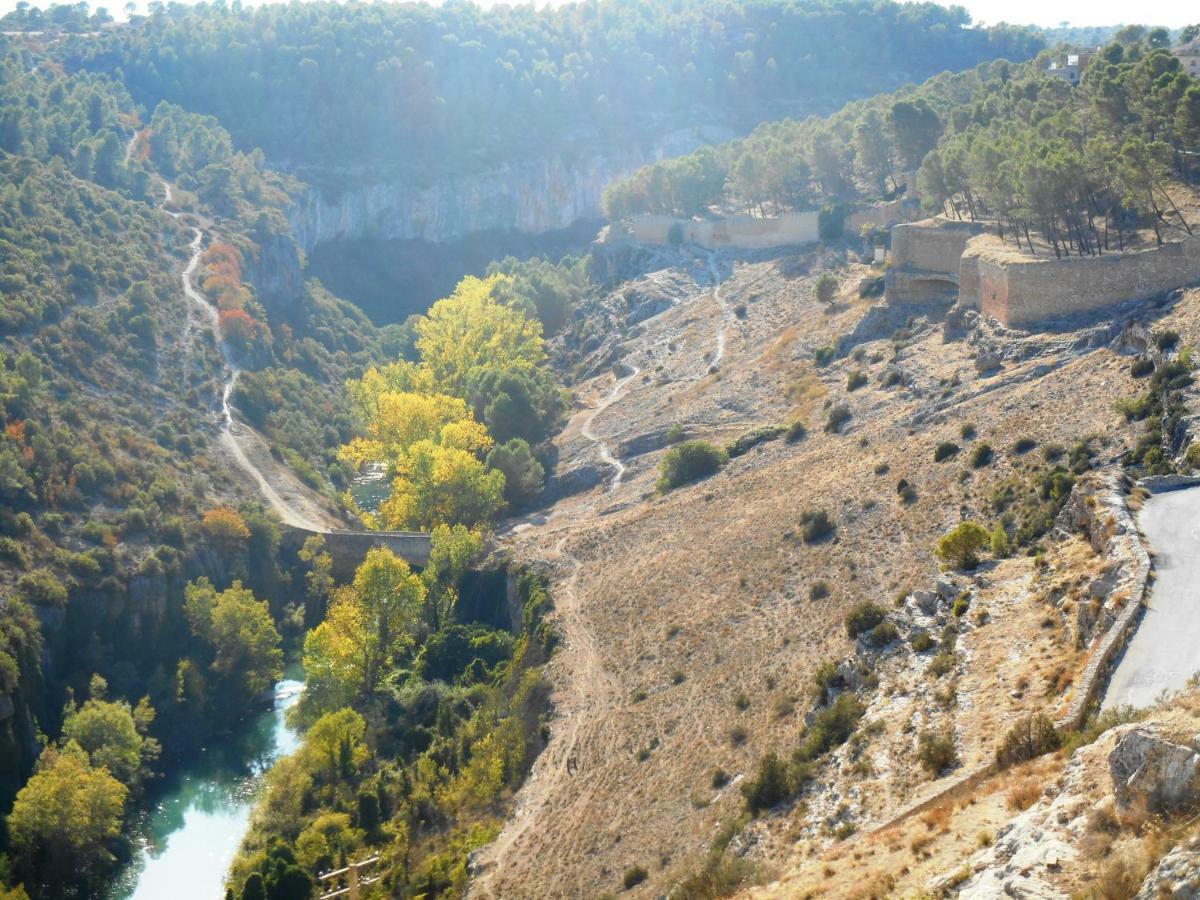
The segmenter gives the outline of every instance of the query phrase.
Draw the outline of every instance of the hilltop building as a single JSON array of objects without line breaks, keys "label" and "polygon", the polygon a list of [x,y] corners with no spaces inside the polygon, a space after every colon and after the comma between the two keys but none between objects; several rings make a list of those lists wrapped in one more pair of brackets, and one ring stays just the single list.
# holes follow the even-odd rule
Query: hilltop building
[{"label": "hilltop building", "polygon": [[1091,49],[1077,53],[1067,54],[1065,58],[1053,60],[1047,71],[1050,75],[1061,78],[1074,86],[1078,86],[1084,69],[1094,53]]},{"label": "hilltop building", "polygon": [[1184,71],[1194,77],[1200,77],[1200,38],[1196,38],[1187,43],[1171,49],[1171,53],[1180,61]]}]

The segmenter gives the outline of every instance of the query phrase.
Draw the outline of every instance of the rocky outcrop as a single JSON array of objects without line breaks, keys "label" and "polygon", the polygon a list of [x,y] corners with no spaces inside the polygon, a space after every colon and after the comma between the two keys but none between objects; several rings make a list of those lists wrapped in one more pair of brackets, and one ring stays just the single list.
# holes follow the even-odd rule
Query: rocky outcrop
[{"label": "rocky outcrop", "polygon": [[607,184],[661,157],[668,147],[672,154],[689,152],[709,138],[693,131],[674,134],[655,146],[630,146],[614,153],[576,158],[555,156],[504,165],[481,173],[447,178],[423,186],[406,179],[362,181],[346,186],[349,178],[340,177],[338,189],[310,186],[295,197],[287,217],[299,245],[306,253],[325,241],[361,238],[443,241],[473,233],[496,230],[538,233],[566,228],[580,219],[601,218],[601,195]]},{"label": "rocky outcrop", "polygon": [[302,291],[303,277],[300,255],[295,241],[289,234],[271,234],[258,237],[258,242],[244,255],[246,280],[254,285],[256,293],[265,299],[282,298],[294,298]]},{"label": "rocky outcrop", "polygon": [[1111,622],[1102,635],[1095,639],[1088,663],[1077,681],[1069,708],[1057,724],[1061,727],[1074,728],[1080,724],[1107,680],[1110,664],[1131,633],[1139,617],[1152,564],[1140,537],[1121,488],[1121,473],[1115,469],[1104,475],[1091,475],[1078,482],[1058,518],[1058,527],[1066,531],[1081,531],[1095,550],[1109,561],[1108,570],[1101,576],[1105,592],[1101,605],[1111,616]]},{"label": "rocky outcrop", "polygon": [[1147,729],[1138,728],[1122,735],[1111,752],[1108,761],[1115,801],[1119,810],[1139,809],[1145,812],[1176,810],[1195,800],[1197,776],[1200,771],[1200,755],[1192,747],[1167,741]]},{"label": "rocky outcrop", "polygon": [[1136,896],[1136,900],[1162,900],[1167,897],[1173,900],[1195,900],[1200,897],[1200,837],[1195,837],[1175,848],[1163,858],[1145,880]]}]

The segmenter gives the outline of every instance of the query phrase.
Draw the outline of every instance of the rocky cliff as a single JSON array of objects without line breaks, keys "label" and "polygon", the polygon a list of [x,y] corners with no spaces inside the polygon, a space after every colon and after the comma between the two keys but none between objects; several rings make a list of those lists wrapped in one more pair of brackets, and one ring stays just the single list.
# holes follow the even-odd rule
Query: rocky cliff
[{"label": "rocky cliff", "polygon": [[[674,133],[651,146],[630,146],[618,152],[570,158],[553,156],[500,166],[481,173],[443,179],[422,187],[404,179],[354,177],[355,184],[330,188],[310,186],[297,196],[287,215],[294,234],[304,252],[330,240],[363,238],[444,241],[472,233],[499,229],[538,233],[565,228],[581,219],[601,217],[600,198],[609,182],[661,157],[688,152],[719,135],[690,131]],[[334,180],[329,172],[316,177],[311,173],[300,176],[309,181]]]}]

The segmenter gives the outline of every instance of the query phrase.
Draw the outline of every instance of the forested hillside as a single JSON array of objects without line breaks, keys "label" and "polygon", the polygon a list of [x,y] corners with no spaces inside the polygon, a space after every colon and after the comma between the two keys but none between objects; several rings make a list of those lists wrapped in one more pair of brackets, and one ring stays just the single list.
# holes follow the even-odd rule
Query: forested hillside
[{"label": "forested hillside", "polygon": [[68,68],[117,73],[138,101],[150,109],[163,99],[218,117],[242,149],[262,148],[274,163],[362,171],[362,166],[398,168],[418,178],[467,171],[555,151],[599,152],[606,146],[662,137],[673,129],[715,122],[743,130],[766,118],[832,110],[839,102],[994,58],[1026,59],[1042,47],[1040,38],[1029,29],[969,27],[965,11],[926,4],[794,0],[786,3],[695,0],[668,6],[647,1],[609,5],[595,1],[556,8],[388,5],[349,7],[326,3],[236,9],[212,4],[160,6],[134,26],[68,39],[61,56]]},{"label": "forested hillside", "polygon": [[1047,73],[1048,55],[1024,64],[995,61],[964,73],[939,75],[918,87],[853,103],[827,119],[786,120],[761,125],[748,138],[649,166],[607,189],[606,204],[614,218],[648,211],[692,216],[720,206],[767,213],[789,208],[837,210],[914,191],[929,211],[961,217],[997,219],[1000,233],[1020,243],[1036,228],[1057,254],[1071,248],[1083,254],[1124,243],[1125,233],[1141,217],[1162,241],[1164,228],[1191,229],[1167,190],[1171,181],[1196,178],[1195,156],[1186,152],[1200,137],[1200,88],[1170,53],[1166,31],[1125,30],[1126,42],[1113,41],[1089,65],[1078,89]]}]

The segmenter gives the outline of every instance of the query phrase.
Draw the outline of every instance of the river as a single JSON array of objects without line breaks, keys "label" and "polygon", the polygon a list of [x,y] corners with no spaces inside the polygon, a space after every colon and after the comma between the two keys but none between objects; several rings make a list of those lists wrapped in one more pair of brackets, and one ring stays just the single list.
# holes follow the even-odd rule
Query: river
[{"label": "river", "polygon": [[1138,516],[1138,523],[1154,556],[1155,577],[1152,583],[1149,603],[1133,636],[1117,664],[1104,697],[1103,708],[1128,705],[1140,708],[1152,705],[1161,693],[1179,691],[1200,668],[1200,487],[1155,494],[1146,501]]},{"label": "river", "polygon": [[[110,893],[110,900],[221,900],[225,878],[247,828],[266,773],[278,759],[296,749],[300,738],[285,722],[285,712],[298,698],[304,683],[289,679],[277,683],[274,709],[264,711],[246,723],[241,733],[217,740],[157,787],[155,804],[135,830],[135,856]],[[300,671],[287,673],[302,676]]]}]

